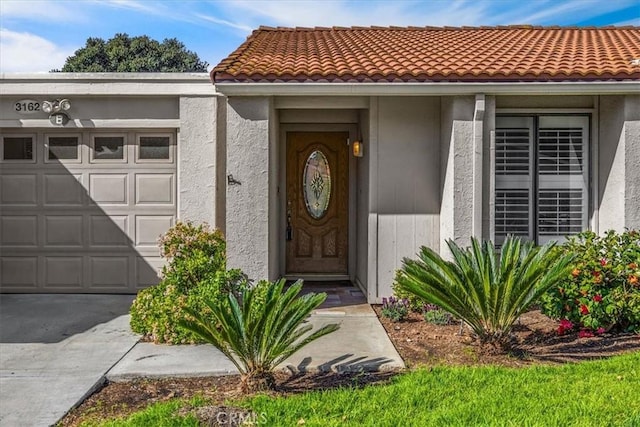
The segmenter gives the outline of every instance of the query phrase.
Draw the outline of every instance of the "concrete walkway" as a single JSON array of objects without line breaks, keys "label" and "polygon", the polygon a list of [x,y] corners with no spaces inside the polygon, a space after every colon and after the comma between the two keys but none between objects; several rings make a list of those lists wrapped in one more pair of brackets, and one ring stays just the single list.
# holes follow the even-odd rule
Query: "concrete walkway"
[{"label": "concrete walkway", "polygon": [[[236,372],[234,365],[216,349],[210,345],[188,346],[173,346],[138,343],[138,337],[129,330],[127,311],[134,296],[100,295],[0,295],[0,426],[48,426],[54,424],[70,409],[79,403],[106,379],[120,381],[143,376],[154,378],[163,377],[223,375]],[[341,326],[339,330],[312,343],[283,363],[281,368],[293,371],[328,370],[380,370],[404,368],[403,363],[370,306],[365,304],[320,309],[313,314],[309,321],[315,326],[338,322]]]}]

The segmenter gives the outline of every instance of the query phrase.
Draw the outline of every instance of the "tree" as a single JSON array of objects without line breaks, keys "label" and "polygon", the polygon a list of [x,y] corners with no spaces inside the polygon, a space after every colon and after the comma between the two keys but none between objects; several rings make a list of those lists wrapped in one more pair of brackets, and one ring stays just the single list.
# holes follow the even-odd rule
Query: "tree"
[{"label": "tree", "polygon": [[196,53],[187,50],[183,43],[174,38],[166,39],[161,43],[146,36],[130,37],[125,33],[119,33],[106,42],[100,38],[88,38],[85,46],[77,50],[73,56],[68,57],[61,70],[51,70],[55,72],[191,72],[206,72],[209,64],[201,60]]}]

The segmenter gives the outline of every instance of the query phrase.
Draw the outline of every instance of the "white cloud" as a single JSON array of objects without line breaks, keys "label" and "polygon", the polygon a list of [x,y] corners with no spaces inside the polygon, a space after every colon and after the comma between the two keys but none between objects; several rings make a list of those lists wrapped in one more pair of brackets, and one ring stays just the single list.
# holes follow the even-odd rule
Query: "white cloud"
[{"label": "white cloud", "polygon": [[314,1],[302,1],[280,0],[261,2],[245,0],[217,4],[230,16],[229,20],[242,23],[241,25],[254,28],[261,24],[268,25],[309,27],[318,26],[369,26],[374,25],[385,26],[394,25],[398,26],[453,25],[475,25],[486,24],[488,15],[489,5],[483,2],[451,1],[426,2],[422,1],[376,1],[364,2],[340,0]]},{"label": "white cloud", "polygon": [[203,14],[195,14],[196,17],[205,21],[213,23],[218,24],[246,32],[250,32],[254,29],[252,27],[245,25],[239,24],[212,16]]},{"label": "white cloud", "polygon": [[85,20],[86,17],[79,7],[79,2],[75,1],[34,0],[0,0],[0,13],[3,19],[10,19],[14,18],[48,22],[77,22]]},{"label": "white cloud", "polygon": [[17,32],[5,29],[0,29],[0,72],[47,72],[55,68],[61,68],[67,57],[73,54],[74,49],[61,47],[43,38],[33,34],[25,32]]}]

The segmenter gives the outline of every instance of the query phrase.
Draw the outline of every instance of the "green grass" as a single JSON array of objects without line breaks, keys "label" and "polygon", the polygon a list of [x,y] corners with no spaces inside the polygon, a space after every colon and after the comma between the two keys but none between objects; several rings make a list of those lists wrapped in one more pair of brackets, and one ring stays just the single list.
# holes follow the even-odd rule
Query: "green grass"
[{"label": "green grass", "polygon": [[[480,367],[435,367],[431,370],[423,369],[398,376],[388,385],[369,386],[359,390],[345,389],[312,392],[284,398],[261,396],[240,403],[253,409],[260,419],[266,418],[265,426],[296,426],[302,418],[305,426],[558,426],[640,426],[640,352],[604,360],[556,366],[538,366],[517,369],[492,366]],[[170,402],[154,405],[120,423],[105,424],[109,426],[132,426],[153,425],[172,426],[195,425],[192,421],[169,419],[181,403]]]},{"label": "green grass", "polygon": [[640,426],[640,352],[603,361],[557,366],[539,366],[521,369],[498,367],[436,367],[431,371],[423,369],[398,377],[391,384],[384,386],[372,386],[359,390],[346,389],[312,393],[284,398],[256,397],[249,403],[254,412],[268,416],[268,426],[293,426],[302,418],[307,426],[555,426],[602,426],[609,425]]}]

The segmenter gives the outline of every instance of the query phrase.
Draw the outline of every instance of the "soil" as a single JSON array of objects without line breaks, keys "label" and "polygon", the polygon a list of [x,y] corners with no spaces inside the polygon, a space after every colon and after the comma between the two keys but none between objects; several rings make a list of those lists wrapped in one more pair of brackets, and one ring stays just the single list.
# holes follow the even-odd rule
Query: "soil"
[{"label": "soil", "polygon": [[[594,359],[640,350],[640,334],[608,334],[587,338],[579,338],[576,333],[558,336],[556,332],[558,324],[535,310],[525,313],[514,327],[512,346],[509,352],[496,354],[485,350],[472,338],[469,330],[456,322],[446,325],[436,325],[425,322],[420,314],[412,312],[406,320],[395,322],[380,316],[380,306],[373,306],[382,324],[408,368],[437,364],[458,365],[478,365],[487,364],[520,367],[536,364],[555,364]],[[219,420],[227,421],[224,426],[236,425],[227,420],[248,420],[254,415],[244,409],[226,406],[233,399],[242,397],[239,392],[239,375],[201,378],[142,379],[128,382],[108,383],[73,410],[61,422],[60,426],[77,426],[83,421],[127,416],[153,403],[174,398],[190,398],[197,395],[209,400],[211,405],[201,408],[185,408],[186,412],[191,412],[205,425],[216,425]],[[348,386],[359,387],[369,384],[384,383],[397,373],[388,371],[369,373],[302,373],[293,375],[282,372],[276,374],[276,390],[271,394],[284,396],[312,390],[328,389]]]}]

